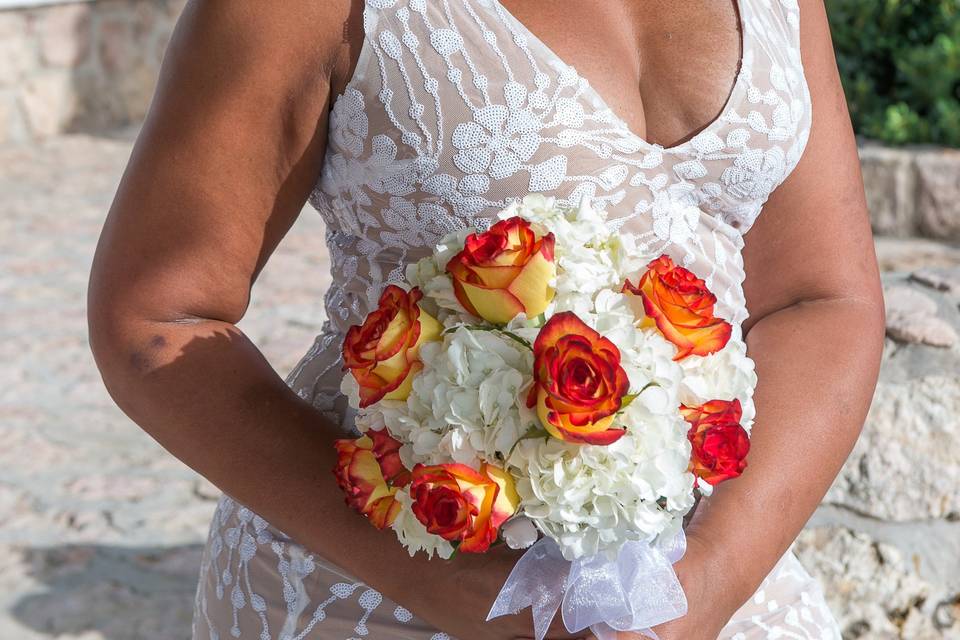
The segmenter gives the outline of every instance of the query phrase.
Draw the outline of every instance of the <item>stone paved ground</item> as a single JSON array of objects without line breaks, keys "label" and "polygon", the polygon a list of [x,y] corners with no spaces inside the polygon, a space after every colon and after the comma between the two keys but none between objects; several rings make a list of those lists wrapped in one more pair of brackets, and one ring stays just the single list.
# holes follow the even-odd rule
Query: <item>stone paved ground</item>
[{"label": "stone paved ground", "polygon": [[[130,149],[129,136],[116,140],[73,136],[53,140],[37,149],[0,150],[0,438],[0,640],[28,640],[54,638],[93,640],[171,640],[187,637],[199,550],[214,503],[215,490],[162,450],[115,408],[104,390],[87,347],[84,308],[87,275],[97,235]],[[241,327],[260,345],[279,372],[286,373],[309,346],[322,318],[321,296],[329,281],[321,220],[315,212],[306,211],[265,271]]]},{"label": "stone paved ground", "polygon": [[[112,139],[69,136],[52,140],[37,148],[0,150],[0,447],[0,640],[76,639],[89,640],[175,640],[187,637],[198,558],[216,491],[158,447],[115,408],[104,391],[86,345],[84,303],[87,273],[98,231],[130,149],[130,135]],[[302,216],[265,271],[255,290],[251,310],[240,326],[260,345],[279,372],[285,373],[308,347],[322,319],[321,296],[329,280],[319,217],[311,212]],[[889,269],[960,265],[960,250],[928,241],[879,239],[880,261]]]}]

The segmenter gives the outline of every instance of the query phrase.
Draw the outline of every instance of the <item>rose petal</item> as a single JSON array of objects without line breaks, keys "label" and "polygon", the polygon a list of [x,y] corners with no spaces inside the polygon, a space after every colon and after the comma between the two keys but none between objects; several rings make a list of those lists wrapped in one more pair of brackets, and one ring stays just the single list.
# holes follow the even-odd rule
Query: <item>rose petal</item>
[{"label": "rose petal", "polygon": [[460,283],[461,288],[471,307],[476,310],[476,315],[490,322],[497,324],[505,324],[514,318],[519,314],[524,312],[524,308],[518,299],[505,289],[487,289],[467,283]]},{"label": "rose petal", "polygon": [[538,252],[531,259],[509,286],[509,291],[521,302],[528,318],[533,318],[544,312],[554,296],[554,291],[550,284],[551,280],[556,277],[556,267],[555,263],[546,259],[542,252]]}]

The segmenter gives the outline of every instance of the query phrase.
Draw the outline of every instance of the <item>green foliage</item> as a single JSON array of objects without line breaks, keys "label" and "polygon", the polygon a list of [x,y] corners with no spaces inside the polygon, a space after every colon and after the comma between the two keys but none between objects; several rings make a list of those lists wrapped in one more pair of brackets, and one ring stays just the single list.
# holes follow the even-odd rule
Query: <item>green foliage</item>
[{"label": "green foliage", "polygon": [[929,143],[960,147],[960,0],[826,0],[838,63],[855,129],[861,135],[894,144]]}]

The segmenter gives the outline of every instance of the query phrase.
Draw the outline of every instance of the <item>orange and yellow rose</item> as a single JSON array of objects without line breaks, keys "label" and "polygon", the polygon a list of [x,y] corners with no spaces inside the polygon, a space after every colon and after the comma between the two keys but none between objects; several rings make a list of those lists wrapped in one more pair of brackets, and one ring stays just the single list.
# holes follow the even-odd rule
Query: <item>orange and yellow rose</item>
[{"label": "orange and yellow rose", "polygon": [[691,424],[687,435],[693,447],[691,457],[690,470],[699,478],[711,485],[715,485],[725,480],[739,476],[746,467],[746,457],[750,448],[750,441],[747,433],[740,423],[742,411],[738,398],[731,401],[719,400],[711,400],[701,405],[693,407],[681,405],[680,410],[685,420]]},{"label": "orange and yellow rose", "polygon": [[338,454],[337,464],[333,471],[339,485],[346,495],[346,503],[369,519],[374,526],[382,530],[391,525],[400,509],[400,504],[394,499],[398,489],[410,483],[411,475],[401,462],[398,451],[401,445],[385,430],[370,430],[361,438],[336,440],[334,444]]},{"label": "orange and yellow rose", "polygon": [[516,512],[520,500],[515,488],[513,479],[508,472],[487,463],[482,464],[478,471],[460,462],[430,466],[419,464],[413,468],[410,489],[413,513],[429,532],[452,542],[459,542],[457,549],[466,552],[485,552],[496,539],[501,525]]},{"label": "orange and yellow rose", "polygon": [[455,295],[462,306],[470,313],[496,324],[505,324],[522,312],[530,319],[544,312],[555,294],[551,284],[556,275],[554,256],[555,239],[552,233],[538,238],[527,221],[518,216],[496,222],[487,232],[470,234],[466,239],[464,249],[450,260],[446,268],[452,279]]},{"label": "orange and yellow rose", "polygon": [[405,400],[409,395],[414,375],[421,370],[423,365],[418,358],[419,348],[423,343],[440,339],[442,328],[439,322],[418,305],[423,293],[416,286],[408,292],[396,285],[388,285],[381,295],[377,309],[369,314],[363,324],[350,327],[346,334],[343,347],[343,357],[345,368],[350,370],[359,385],[360,407],[364,408],[382,399]]},{"label": "orange and yellow rose", "polygon": [[603,445],[612,443],[623,435],[624,429],[612,427],[616,414],[621,408],[629,389],[628,377],[621,365],[621,354],[616,346],[584,323],[573,312],[561,312],[553,316],[540,331],[534,343],[534,382],[527,399],[528,406],[537,408],[539,418],[544,427],[552,436],[567,442]]},{"label": "orange and yellow rose", "polygon": [[625,280],[623,293],[639,297],[643,311],[642,327],[656,326],[664,337],[679,348],[673,360],[679,360],[689,355],[707,355],[723,348],[730,338],[732,330],[730,323],[714,315],[715,295],[706,288],[705,282],[686,268],[676,265],[668,255],[664,254],[649,263],[637,286]]}]

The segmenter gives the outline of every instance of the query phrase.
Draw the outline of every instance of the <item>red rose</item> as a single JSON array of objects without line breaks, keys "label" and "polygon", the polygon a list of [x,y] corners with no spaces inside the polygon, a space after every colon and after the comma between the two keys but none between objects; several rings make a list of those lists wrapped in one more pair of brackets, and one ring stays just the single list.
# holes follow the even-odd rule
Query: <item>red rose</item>
[{"label": "red rose", "polygon": [[574,313],[568,311],[555,314],[540,331],[534,343],[534,383],[529,392],[527,403],[531,408],[536,406],[540,420],[546,430],[555,437],[568,442],[603,445],[612,443],[623,435],[624,429],[611,428],[616,413],[621,409],[623,397],[629,392],[629,381],[620,363],[621,356],[617,347],[610,341],[582,322]]},{"label": "red rose", "polygon": [[680,410],[685,420],[691,424],[688,434],[688,438],[693,446],[690,469],[698,478],[714,486],[727,479],[738,477],[747,466],[746,457],[749,451],[750,445],[748,434],[740,424],[741,414],[741,406],[738,398],[731,401],[712,400],[695,407],[681,406]]},{"label": "red rose", "polygon": [[516,512],[519,502],[512,478],[508,472],[488,464],[484,463],[478,471],[464,464],[453,463],[430,466],[419,464],[413,468],[410,492],[413,499],[412,512],[429,532],[450,541],[459,542],[458,550],[466,552],[485,552],[496,539],[499,527]]},{"label": "red rose", "polygon": [[403,466],[398,453],[401,443],[391,437],[386,430],[371,430],[358,439],[343,439],[335,441],[334,445],[338,453],[338,462],[333,471],[339,485],[346,495],[346,504],[368,517],[373,525],[380,529],[390,526],[401,508],[395,497],[398,488],[408,485],[411,479],[410,472]]},{"label": "red rose", "polygon": [[649,263],[637,286],[632,285],[627,279],[623,286],[622,292],[641,298],[643,313],[642,327],[656,326],[664,337],[679,348],[673,360],[679,360],[689,355],[707,355],[723,348],[729,340],[732,330],[730,323],[714,315],[715,295],[708,290],[703,280],[687,269],[676,265],[668,255],[664,254]]},{"label": "red rose", "polygon": [[364,408],[382,399],[403,400],[409,396],[414,375],[422,369],[422,364],[418,358],[419,347],[425,342],[439,339],[442,328],[438,321],[420,308],[418,303],[423,294],[417,287],[407,291],[391,283],[383,291],[376,310],[369,314],[363,324],[350,327],[345,337],[343,348],[344,367],[350,370],[359,385],[360,407]]}]

